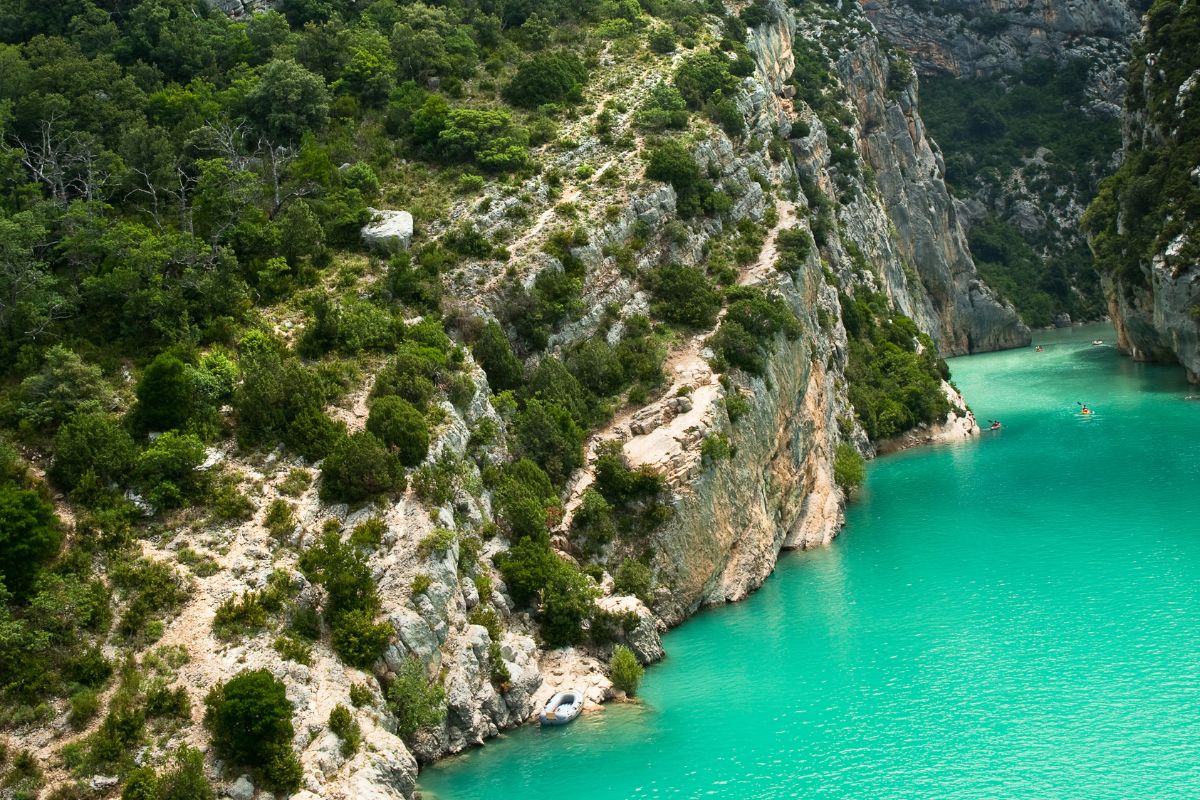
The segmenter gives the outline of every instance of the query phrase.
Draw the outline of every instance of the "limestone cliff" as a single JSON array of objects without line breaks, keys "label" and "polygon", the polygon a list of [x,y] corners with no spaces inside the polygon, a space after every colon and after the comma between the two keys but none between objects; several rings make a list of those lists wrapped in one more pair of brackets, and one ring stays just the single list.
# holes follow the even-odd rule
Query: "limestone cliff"
[{"label": "limestone cliff", "polygon": [[1111,116],[1118,113],[1124,88],[1123,76],[1129,41],[1137,30],[1141,3],[1124,0],[997,0],[987,3],[966,1],[943,3],[920,0],[862,0],[863,8],[884,36],[914,55],[919,68],[926,73],[942,72],[959,77],[977,77],[1017,71],[1030,59],[1047,59],[1059,63],[1078,58],[1088,61],[1090,90],[1095,110]]},{"label": "limestone cliff", "polygon": [[[841,526],[844,496],[834,479],[834,452],[842,441],[873,453],[846,396],[847,339],[838,294],[881,293],[949,355],[1025,345],[1030,333],[978,278],[944,181],[938,152],[925,134],[911,81],[889,92],[889,60],[857,7],[841,12],[814,3],[794,12],[775,0],[771,19],[747,35],[757,71],[742,81],[736,100],[748,130],[735,138],[696,115],[686,140],[689,150],[728,203],[725,213],[681,220],[674,188],[645,178],[634,114],[650,88],[669,77],[680,55],[631,59],[607,43],[597,57],[612,136],[596,134],[599,112],[563,120],[558,146],[542,148],[542,173],[455,198],[446,223],[418,233],[436,239],[469,219],[479,234],[503,246],[503,256],[465,258],[444,279],[459,309],[498,318],[513,282],[528,286],[545,269],[560,269],[567,254],[584,265],[583,313],[553,333],[549,352],[598,335],[619,336],[623,324],[650,305],[636,271],[662,263],[704,264],[751,228],[755,249],[736,266],[736,284],[763,287],[781,298],[799,322],[799,335],[775,337],[762,375],[717,372],[707,330],[670,338],[665,384],[653,396],[625,406],[586,445],[590,454],[604,441],[619,441],[630,464],[652,466],[666,477],[674,516],[648,537],[657,590],[648,607],[634,598],[614,595],[612,575],[602,575],[600,607],[631,622],[615,635],[647,663],[663,656],[659,633],[704,605],[743,598],[770,574],[782,549],[826,545]],[[267,668],[287,684],[305,776],[299,798],[412,798],[419,762],[461,751],[526,720],[559,687],[573,685],[595,704],[614,696],[605,667],[612,643],[548,651],[539,644],[530,614],[514,606],[490,558],[508,546],[500,535],[484,541],[470,562],[484,580],[471,580],[462,541],[433,552],[419,544],[435,527],[483,529],[492,518],[491,499],[469,450],[484,446],[488,462],[504,461],[503,445],[470,443],[483,424],[503,432],[507,419],[480,369],[464,356],[473,383],[466,404],[443,403],[429,459],[456,458],[460,469],[444,502],[420,498],[411,487],[399,502],[357,510],[321,504],[313,487],[296,500],[297,526],[279,542],[264,528],[266,509],[291,471],[310,467],[294,456],[213,453],[237,466],[259,500],[253,520],[179,537],[169,547],[219,543],[216,573],[197,580],[182,614],[168,624],[160,644],[192,651],[179,675],[198,710],[178,740],[204,744],[199,714],[205,692],[238,668]],[[316,642],[308,666],[287,661],[272,648],[268,630],[231,644],[212,635],[215,610],[240,592],[263,586],[273,571],[294,569],[299,548],[312,544],[326,526],[345,532],[375,514],[387,530],[369,559],[383,613],[396,632],[384,657],[367,672],[344,666],[325,642]],[[446,689],[446,717],[405,744],[372,678],[393,678],[407,659],[418,658]],[[794,42],[817,42],[829,64],[838,125],[793,95]],[[346,757],[325,721],[354,685],[373,685],[371,702],[354,713],[369,747]],[[814,235],[814,245],[793,270],[778,269],[780,233],[796,228]],[[352,432],[364,427],[370,379],[335,414]],[[558,544],[591,474],[590,464],[579,471],[565,497]],[[724,434],[736,458],[705,456],[704,441]],[[64,730],[33,732],[30,742],[47,751],[61,744]],[[581,229],[566,254],[550,238],[567,227]],[[298,577],[300,593],[316,602],[321,590]],[[243,777],[228,792],[248,797],[249,777]],[[489,629],[477,612],[493,609],[498,623]],[[735,421],[729,411],[735,394],[745,401]],[[974,423],[966,414],[953,430],[970,433]],[[711,21],[704,35],[717,42],[719,28]]]},{"label": "limestone cliff", "polygon": [[1131,60],[1123,128],[1124,156],[1120,170],[1106,181],[1084,220],[1101,273],[1106,297],[1118,335],[1118,347],[1137,360],[1179,362],[1192,382],[1200,381],[1200,173],[1197,169],[1197,144],[1200,128],[1196,90],[1200,83],[1200,59],[1194,38],[1199,14],[1193,3],[1157,2],[1146,15],[1144,28]]}]

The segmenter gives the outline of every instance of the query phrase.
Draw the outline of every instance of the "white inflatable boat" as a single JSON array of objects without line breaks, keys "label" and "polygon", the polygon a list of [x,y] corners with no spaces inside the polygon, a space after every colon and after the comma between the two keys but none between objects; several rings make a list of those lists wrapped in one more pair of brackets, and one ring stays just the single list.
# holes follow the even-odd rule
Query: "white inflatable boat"
[{"label": "white inflatable boat", "polygon": [[555,694],[540,713],[539,717],[542,725],[560,725],[569,723],[580,715],[583,705],[583,693],[568,691]]}]

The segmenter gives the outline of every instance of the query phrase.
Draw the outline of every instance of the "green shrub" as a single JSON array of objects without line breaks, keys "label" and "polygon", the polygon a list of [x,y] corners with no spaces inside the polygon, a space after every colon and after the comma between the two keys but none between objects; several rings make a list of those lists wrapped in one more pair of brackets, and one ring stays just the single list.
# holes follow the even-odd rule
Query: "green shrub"
[{"label": "green shrub", "polygon": [[420,660],[410,657],[402,665],[396,677],[388,687],[387,693],[388,705],[396,719],[398,734],[407,741],[421,728],[439,723],[445,716],[445,692],[440,683],[429,681],[425,667]]},{"label": "green shrub", "polygon": [[326,502],[343,502],[356,503],[400,491],[404,485],[403,469],[398,461],[378,438],[369,432],[363,431],[341,439],[334,447],[323,463],[320,492],[321,499]]},{"label": "green shrub", "polygon": [[648,150],[647,158],[646,177],[653,180],[658,180],[671,184],[677,195],[677,209],[681,217],[687,218],[702,212],[712,193],[712,184],[703,178],[699,167],[690,153],[682,144],[673,140],[669,140]]},{"label": "green shrub", "polygon": [[473,347],[473,354],[487,376],[489,385],[493,392],[498,392],[519,387],[523,380],[523,367],[519,359],[514,355],[509,341],[502,328],[494,322],[489,322],[483,328]]},{"label": "green shrub", "polygon": [[54,460],[48,474],[54,482],[68,492],[76,488],[87,474],[101,488],[120,483],[132,469],[136,455],[136,447],[131,437],[113,418],[102,412],[78,413],[59,429],[54,442]]},{"label": "green shrub", "polygon": [[341,751],[343,757],[349,758],[359,749],[362,739],[361,730],[351,711],[343,705],[339,704],[331,710],[328,721],[330,730],[342,740]]},{"label": "green shrub", "polygon": [[308,643],[289,636],[280,636],[274,640],[273,647],[284,659],[305,665],[311,665],[312,647]]},{"label": "green shrub", "polygon": [[582,87],[587,78],[587,70],[579,58],[567,50],[537,54],[520,64],[516,74],[503,90],[504,99],[514,105],[526,108],[535,108],[541,105],[553,103],[576,102],[582,100]]},{"label": "green shrub", "polygon": [[701,450],[702,460],[706,463],[711,464],[732,457],[733,451],[727,435],[720,433],[707,434],[701,444]]},{"label": "green shrub", "polygon": [[374,694],[367,685],[355,683],[350,686],[349,695],[352,705],[357,708],[370,705],[374,700]]},{"label": "green shrub", "polygon": [[212,735],[213,744],[222,758],[239,765],[261,767],[272,788],[282,791],[296,790],[301,773],[298,761],[290,748],[294,731],[292,720],[293,706],[286,696],[286,687],[266,670],[241,672],[226,683],[215,686],[207,695],[205,723]]},{"label": "green shrub", "polygon": [[95,716],[99,709],[99,699],[97,693],[90,689],[82,689],[72,694],[70,701],[70,709],[69,720],[72,726],[79,728],[83,727]]},{"label": "green shrub", "polygon": [[245,592],[240,595],[232,596],[223,602],[216,610],[213,621],[213,629],[218,637],[228,639],[247,635],[263,628],[267,621],[267,611],[259,594],[255,592]]},{"label": "green shrub", "polygon": [[865,479],[865,463],[858,450],[848,443],[839,443],[836,450],[834,465],[834,474],[836,483],[848,494],[853,492],[861,486]]},{"label": "green shrub", "polygon": [[653,575],[649,567],[640,561],[627,558],[622,562],[614,576],[614,589],[617,593],[634,596],[647,603],[651,602],[652,596]]},{"label": "green shrub", "polygon": [[286,478],[278,485],[278,490],[281,494],[292,497],[296,497],[300,495],[311,486],[312,481],[312,477],[311,473],[303,469],[290,469]]},{"label": "green shrub", "polygon": [[427,575],[423,573],[418,573],[413,579],[411,586],[411,594],[415,597],[424,593],[429,589],[432,584],[431,578]]},{"label": "green shrub", "polygon": [[717,314],[721,306],[721,296],[702,271],[695,268],[681,265],[666,265],[647,274],[646,283],[654,300],[653,311],[670,322],[692,328],[701,329],[709,328],[715,323]]},{"label": "green shrub", "polygon": [[39,372],[25,379],[20,386],[18,411],[22,424],[34,428],[44,428],[60,424],[76,413],[101,411],[108,406],[111,394],[99,368],[86,363],[74,352],[60,345],[55,345],[46,351],[44,364]]},{"label": "green shrub", "polygon": [[293,532],[297,524],[293,505],[280,498],[276,498],[269,505],[263,520],[263,524],[273,537],[281,539],[285,538]]},{"label": "green shrub", "polygon": [[388,622],[375,623],[373,611],[362,608],[338,613],[331,618],[332,633],[331,644],[334,650],[344,662],[352,666],[367,669],[382,656],[394,632],[392,627]]},{"label": "green shrub", "polygon": [[137,427],[144,431],[169,431],[183,428],[191,417],[195,395],[193,381],[187,366],[177,358],[167,353],[160,353],[145,369],[135,389],[137,403],[132,412]]},{"label": "green shrub", "polygon": [[737,88],[738,81],[730,72],[730,61],[721,53],[707,52],[688,56],[680,62],[674,76],[674,84],[691,108],[699,109],[717,92],[730,96]]},{"label": "green shrub", "polygon": [[380,517],[372,517],[355,526],[350,536],[350,542],[353,546],[364,549],[371,550],[378,548],[387,529],[386,524]]},{"label": "green shrub", "polygon": [[439,558],[443,558],[449,551],[456,539],[455,531],[439,528],[422,538],[418,544],[417,551],[419,558],[426,559],[435,554]]},{"label": "green shrub", "polygon": [[587,488],[583,493],[580,504],[575,511],[571,526],[571,539],[580,552],[588,556],[594,556],[600,553],[603,548],[616,537],[617,531],[612,507],[601,493],[592,488]]},{"label": "green shrub", "polygon": [[342,612],[362,609],[372,611],[377,608],[378,601],[374,580],[365,556],[358,548],[341,543],[338,533],[334,530],[326,532],[318,543],[304,552],[299,559],[298,566],[306,578],[321,585],[327,592],[327,610],[332,617]]},{"label": "green shrub", "polygon": [[618,645],[614,650],[609,669],[610,675],[614,688],[624,692],[630,697],[635,696],[645,670],[638,662],[636,657],[630,649],[623,645]]},{"label": "green shrub", "polygon": [[514,424],[517,448],[520,455],[541,465],[545,472],[556,485],[564,485],[572,473],[583,464],[582,446],[587,432],[579,426],[569,411],[556,402],[533,399],[529,401],[517,417]]},{"label": "green shrub", "polygon": [[185,500],[196,497],[201,490],[202,476],[196,471],[205,458],[204,444],[194,435],[169,431],[160,435],[137,458],[135,472],[140,484],[145,490],[149,499],[156,507],[171,508],[181,505]]},{"label": "green shrub", "polygon": [[372,403],[366,429],[395,452],[401,463],[407,466],[417,466],[426,458],[429,444],[429,430],[424,417],[416,407],[401,397],[388,396],[378,398]]},{"label": "green shrub", "polygon": [[56,556],[61,545],[63,536],[54,507],[37,492],[19,489],[11,485],[0,485],[0,580],[8,591],[20,602],[28,595],[41,568]]}]

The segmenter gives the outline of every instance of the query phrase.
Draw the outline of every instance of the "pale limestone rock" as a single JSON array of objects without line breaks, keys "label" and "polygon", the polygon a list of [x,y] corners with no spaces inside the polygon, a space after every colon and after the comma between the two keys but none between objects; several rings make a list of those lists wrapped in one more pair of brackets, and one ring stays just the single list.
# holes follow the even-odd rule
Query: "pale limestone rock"
[{"label": "pale limestone rock", "polygon": [[361,229],[361,235],[366,244],[386,251],[397,252],[409,248],[413,234],[413,218],[410,212],[402,210],[384,210],[368,209],[373,219]]}]

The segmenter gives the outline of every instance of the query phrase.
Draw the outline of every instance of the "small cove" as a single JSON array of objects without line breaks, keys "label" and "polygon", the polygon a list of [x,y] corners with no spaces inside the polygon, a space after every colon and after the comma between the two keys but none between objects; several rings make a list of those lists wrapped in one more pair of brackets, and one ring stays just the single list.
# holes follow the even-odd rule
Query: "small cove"
[{"label": "small cove", "polygon": [[[1094,327],[1036,335],[1046,352],[1012,351],[952,360],[954,378],[982,422],[1001,418],[1005,428],[959,444],[910,451],[873,462],[863,494],[850,508],[845,533],[827,549],[786,555],[762,589],[743,603],[704,612],[665,637],[668,659],[648,670],[640,704],[610,706],[561,729],[526,727],[422,771],[421,790],[428,800],[524,798],[553,791],[572,798],[679,797],[758,798],[807,797],[1200,797],[1200,501],[1194,489],[1200,476],[1200,407],[1178,369],[1135,364],[1091,339],[1113,340],[1111,328]],[[1078,400],[1097,409],[1092,417],[1079,416]]]}]

